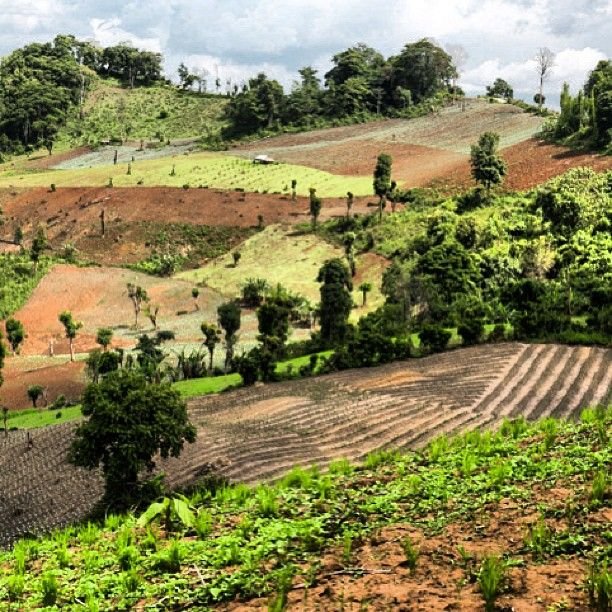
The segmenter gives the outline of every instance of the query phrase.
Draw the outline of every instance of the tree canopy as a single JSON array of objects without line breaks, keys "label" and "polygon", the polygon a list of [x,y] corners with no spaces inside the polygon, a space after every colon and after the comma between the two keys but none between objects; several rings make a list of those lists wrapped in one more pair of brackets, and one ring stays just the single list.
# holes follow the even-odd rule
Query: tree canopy
[{"label": "tree canopy", "polygon": [[98,384],[90,384],[83,393],[82,412],[88,419],[77,428],[74,441],[68,457],[73,464],[91,469],[101,466],[106,484],[106,492],[111,499],[124,498],[136,490],[142,470],[152,470],[155,466],[154,458],[158,453],[162,458],[179,457],[185,442],[194,443],[197,431],[188,421],[186,406],[179,393],[168,384],[151,384],[140,371],[125,369],[110,373]]}]

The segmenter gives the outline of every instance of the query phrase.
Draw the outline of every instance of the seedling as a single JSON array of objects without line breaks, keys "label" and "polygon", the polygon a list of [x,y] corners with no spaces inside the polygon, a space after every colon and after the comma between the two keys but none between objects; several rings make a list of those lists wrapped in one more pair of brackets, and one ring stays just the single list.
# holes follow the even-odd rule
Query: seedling
[{"label": "seedling", "polygon": [[418,547],[416,547],[410,536],[407,536],[401,540],[401,544],[406,560],[406,564],[411,571],[413,574],[417,565],[418,559],[420,555],[420,551]]},{"label": "seedling", "polygon": [[488,612],[494,610],[495,605],[495,601],[501,592],[505,578],[506,568],[506,563],[499,557],[495,555],[489,555],[484,558],[479,572],[477,580],[485,602],[485,608]]}]

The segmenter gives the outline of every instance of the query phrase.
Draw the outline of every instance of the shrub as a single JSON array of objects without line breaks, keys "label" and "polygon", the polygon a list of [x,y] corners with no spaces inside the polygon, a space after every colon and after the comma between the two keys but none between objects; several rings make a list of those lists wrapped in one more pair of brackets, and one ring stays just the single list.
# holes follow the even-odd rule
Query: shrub
[{"label": "shrub", "polygon": [[410,536],[406,536],[406,537],[402,539],[401,544],[406,560],[406,564],[409,569],[413,572],[415,571],[420,553],[419,549],[415,546]]},{"label": "shrub", "polygon": [[440,327],[432,325],[427,325],[418,333],[421,344],[421,346],[425,351],[432,352],[440,352],[445,350],[452,335],[450,332]]},{"label": "shrub", "polygon": [[490,342],[500,342],[505,340],[506,332],[505,325],[501,324],[496,324],[493,328],[489,333],[487,339]]},{"label": "shrub", "polygon": [[40,589],[41,589],[41,597],[43,606],[48,607],[56,605],[59,589],[57,580],[54,574],[50,572],[46,572],[42,577]]},{"label": "shrub", "polygon": [[458,327],[458,334],[462,337],[464,346],[473,345],[479,343],[482,339],[484,332],[484,324],[481,318],[473,318],[462,322]]}]

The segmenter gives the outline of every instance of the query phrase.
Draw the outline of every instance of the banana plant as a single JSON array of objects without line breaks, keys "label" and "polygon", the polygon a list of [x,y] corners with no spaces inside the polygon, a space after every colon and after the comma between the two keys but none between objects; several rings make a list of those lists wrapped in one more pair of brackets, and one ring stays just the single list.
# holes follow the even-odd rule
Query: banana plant
[{"label": "banana plant", "polygon": [[179,495],[174,497],[164,497],[161,501],[152,503],[147,509],[139,518],[137,522],[137,527],[145,527],[154,521],[159,518],[163,524],[166,533],[172,532],[174,526],[177,522],[185,528],[195,528],[196,518],[192,510],[189,505],[189,501],[185,496]]}]

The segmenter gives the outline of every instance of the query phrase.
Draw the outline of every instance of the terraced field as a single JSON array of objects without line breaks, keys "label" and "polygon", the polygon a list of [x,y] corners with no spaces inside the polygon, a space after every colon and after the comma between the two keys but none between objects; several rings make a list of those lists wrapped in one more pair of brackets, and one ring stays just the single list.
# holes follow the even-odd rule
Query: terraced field
[{"label": "terraced field", "polygon": [[[335,457],[358,459],[377,448],[416,448],[438,435],[477,427],[491,428],[507,417],[522,415],[530,419],[553,415],[572,419],[584,407],[609,400],[612,387],[612,349],[509,343],[468,348],[377,368],[351,371],[312,379],[253,388],[190,401],[190,414],[200,433],[196,443],[188,446],[180,459],[171,459],[162,465],[171,485],[187,484],[202,475],[213,464],[220,473],[233,480],[251,482],[275,478],[293,464],[325,464]],[[0,544],[33,529],[49,529],[82,516],[93,507],[101,492],[100,476],[67,466],[64,459],[75,425],[66,424],[32,431],[33,448],[28,451],[25,431],[10,432],[8,438],[0,437]]]}]

